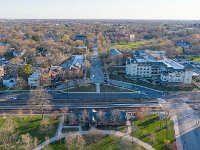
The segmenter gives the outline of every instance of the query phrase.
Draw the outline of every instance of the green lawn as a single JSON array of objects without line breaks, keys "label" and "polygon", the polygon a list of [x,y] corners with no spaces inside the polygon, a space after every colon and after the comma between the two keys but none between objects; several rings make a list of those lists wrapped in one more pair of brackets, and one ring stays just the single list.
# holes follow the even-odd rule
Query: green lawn
[{"label": "green lawn", "polygon": [[97,129],[104,130],[112,130],[121,132],[126,133],[127,131],[127,126],[100,126],[96,128],[99,128]]},{"label": "green lawn", "polygon": [[[168,128],[166,128],[166,120],[159,120],[159,119],[156,115],[152,115],[147,117],[146,117],[142,120],[135,120],[133,126],[133,130],[132,135],[151,145],[157,150],[168,150],[164,143],[164,140],[169,140],[171,143],[172,144],[174,140],[174,134],[173,123],[170,119],[168,122],[169,122]],[[155,133],[155,140],[153,144],[151,140],[152,135],[150,134]]]},{"label": "green lawn", "polygon": [[116,44],[111,45],[110,49],[111,48],[116,48],[122,50],[128,50],[139,49],[141,45],[145,44],[149,44],[152,42],[150,41],[139,41],[137,42],[133,42],[127,43],[123,42]]},{"label": "green lawn", "polygon": [[96,86],[93,84],[89,84],[91,85],[84,86],[80,86],[76,88],[72,88],[67,90],[68,89],[62,90],[65,92],[96,92]]},{"label": "green lawn", "polygon": [[[98,142],[90,144],[88,144],[87,140],[87,136],[84,137],[86,142],[86,144],[83,150],[124,150],[136,150],[140,149],[144,150],[144,148],[142,148],[139,146],[126,141],[123,141],[119,138],[112,136],[106,135],[108,136],[103,136]],[[64,139],[62,140],[49,145],[48,147],[44,148],[44,150],[50,150],[48,149],[55,150],[66,150]]]},{"label": "green lawn", "polygon": [[[21,134],[24,134],[28,133],[33,137],[37,137],[40,142],[44,141],[46,136],[48,136],[50,138],[54,136],[57,130],[58,125],[59,121],[56,119],[52,119],[53,128],[52,129],[49,133],[41,133],[40,129],[39,128],[41,120],[41,116],[35,116],[29,117],[31,116],[28,116],[24,117],[10,117],[13,119],[17,126],[18,127],[17,130],[21,136]],[[0,127],[2,126],[5,121],[6,120],[1,117],[0,118]]]},{"label": "green lawn", "polygon": [[191,56],[187,58],[191,59],[192,61],[199,62],[200,62],[200,57],[198,56]]},{"label": "green lawn", "polygon": [[4,86],[0,86],[0,91],[4,91],[8,89],[8,88]]},{"label": "green lawn", "polygon": [[101,92],[134,92],[132,90],[124,89],[116,87],[109,85],[104,85],[106,84],[102,85],[101,86]]},{"label": "green lawn", "polygon": [[179,91],[190,91],[197,90],[198,88],[197,86],[193,85],[190,87],[172,87],[174,86],[169,87],[160,85],[154,85],[150,83],[144,82],[143,81],[137,82],[131,80],[127,78],[126,78],[124,74],[118,74],[117,76],[115,75],[109,75],[109,78],[113,80],[117,80],[121,81],[135,84],[143,86],[154,89],[164,91],[170,92]]}]

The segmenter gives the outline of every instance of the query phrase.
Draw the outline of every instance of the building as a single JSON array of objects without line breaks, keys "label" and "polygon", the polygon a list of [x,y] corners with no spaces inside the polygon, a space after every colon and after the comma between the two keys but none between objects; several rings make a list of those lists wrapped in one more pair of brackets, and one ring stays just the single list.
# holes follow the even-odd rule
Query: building
[{"label": "building", "polygon": [[109,53],[111,54],[109,55],[114,57],[117,56],[122,56],[122,53],[117,50],[118,49],[113,48],[112,50],[111,48]]},{"label": "building", "polygon": [[74,41],[79,40],[84,42],[84,44],[87,40],[87,36],[83,34],[76,34],[74,38]]},{"label": "building", "polygon": [[82,55],[73,55],[72,60],[73,60],[71,65],[70,68],[72,70],[76,70],[79,69],[77,70],[83,69],[85,61],[84,56]]},{"label": "building", "polygon": [[40,85],[40,78],[41,74],[39,73],[34,72],[30,77],[29,75],[28,82],[29,86],[34,87],[39,87]]},{"label": "building", "polygon": [[7,76],[3,78],[3,85],[9,88],[11,88],[15,86],[16,84],[16,78]]},{"label": "building", "polygon": [[126,75],[132,78],[144,78],[151,79],[157,81],[158,81],[162,84],[178,83],[183,84],[190,84],[192,83],[193,69],[191,65],[183,66],[176,62],[172,60],[165,57],[165,53],[162,51],[157,51],[141,50],[137,50],[131,59],[127,59],[126,64]]}]

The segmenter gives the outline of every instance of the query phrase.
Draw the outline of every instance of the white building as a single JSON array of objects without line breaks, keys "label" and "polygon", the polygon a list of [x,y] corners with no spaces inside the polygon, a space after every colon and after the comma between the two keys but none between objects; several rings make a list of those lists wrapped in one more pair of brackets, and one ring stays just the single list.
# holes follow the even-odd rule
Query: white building
[{"label": "white building", "polygon": [[9,88],[11,88],[15,86],[16,84],[16,78],[12,77],[6,77],[4,78],[3,79],[3,85]]},{"label": "white building", "polygon": [[37,87],[40,86],[40,78],[41,74],[39,73],[35,73],[37,72],[33,73],[30,77],[29,75],[28,82],[29,86],[33,87]]},{"label": "white building", "polygon": [[192,82],[193,69],[191,65],[183,66],[176,62],[165,57],[164,52],[160,51],[159,51],[137,50],[135,54],[132,59],[127,59],[126,64],[126,75],[132,78],[147,78],[159,81],[162,84],[176,83],[187,84],[191,84]]}]

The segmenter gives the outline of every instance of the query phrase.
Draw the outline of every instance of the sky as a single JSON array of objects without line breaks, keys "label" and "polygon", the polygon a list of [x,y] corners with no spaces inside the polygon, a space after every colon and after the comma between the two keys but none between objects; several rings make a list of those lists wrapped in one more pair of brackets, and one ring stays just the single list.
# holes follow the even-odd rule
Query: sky
[{"label": "sky", "polygon": [[200,0],[0,0],[0,18],[3,19],[168,19],[191,20],[200,20]]}]

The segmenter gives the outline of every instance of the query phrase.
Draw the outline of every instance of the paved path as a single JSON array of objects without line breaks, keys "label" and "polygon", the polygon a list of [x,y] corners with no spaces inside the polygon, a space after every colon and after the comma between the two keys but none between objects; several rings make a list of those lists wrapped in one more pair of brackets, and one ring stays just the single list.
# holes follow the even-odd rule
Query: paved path
[{"label": "paved path", "polygon": [[[122,137],[122,138],[127,140],[131,142],[133,142],[147,149],[148,150],[154,150],[154,148],[152,148],[152,146],[136,138],[131,136],[130,133],[131,135],[132,128],[131,124],[129,120],[127,122],[128,129],[126,133],[118,132],[119,131],[105,130],[100,130],[93,128],[92,128],[88,131],[82,131],[82,129],[80,125],[78,126],[63,126],[64,122],[64,117],[61,117],[60,123],[56,134],[53,138],[49,139],[46,141],[42,143],[37,147],[33,150],[39,150],[45,147],[51,143],[59,140],[68,136],[72,134],[79,134],[84,135],[91,134],[93,130],[96,130],[98,134],[107,135],[114,135],[118,137]],[[79,130],[79,132],[71,132],[64,134],[62,134],[62,129],[64,128],[78,128]]]},{"label": "paved path", "polygon": [[100,83],[96,83],[96,92],[99,93],[100,93]]},{"label": "paved path", "polygon": [[[197,121],[199,121],[200,120],[199,115],[196,114],[193,109],[190,108],[188,104],[184,103],[183,99],[178,98],[174,98],[174,99],[167,100],[167,108],[168,106],[171,114],[172,112],[172,118],[175,124],[175,132],[177,140],[178,148],[180,150],[199,150],[200,148],[200,129],[197,125]],[[176,115],[174,116],[173,117],[173,112]],[[175,120],[174,118],[175,116]]]},{"label": "paved path", "polygon": [[[152,146],[136,138],[126,134],[127,133],[124,133],[116,131],[100,130],[98,130],[98,133],[104,135],[114,135],[118,137],[121,137],[131,142],[133,142],[147,149],[148,150],[154,150],[154,148],[152,148]],[[75,134],[79,132],[69,132],[71,133],[61,134],[56,136],[50,139],[49,140],[42,143],[37,147],[33,150],[39,150],[45,147],[51,143],[59,140],[68,136],[72,134]],[[82,131],[81,134],[84,135],[91,134],[91,131]]]}]

